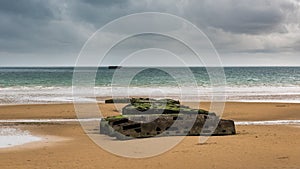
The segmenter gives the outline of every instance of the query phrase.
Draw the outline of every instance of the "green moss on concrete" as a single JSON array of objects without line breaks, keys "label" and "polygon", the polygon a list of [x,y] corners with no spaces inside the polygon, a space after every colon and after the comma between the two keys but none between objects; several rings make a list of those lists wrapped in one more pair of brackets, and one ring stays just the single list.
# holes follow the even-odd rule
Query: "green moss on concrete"
[{"label": "green moss on concrete", "polygon": [[155,112],[160,112],[164,114],[177,114],[182,112],[183,113],[192,113],[205,114],[209,114],[209,112],[205,110],[199,109],[193,109],[187,106],[182,105],[181,106],[179,101],[170,99],[165,99],[157,100],[146,98],[132,98],[131,100],[131,104],[128,105],[123,108],[123,114],[129,115],[142,114],[145,112],[145,114],[158,114]]}]

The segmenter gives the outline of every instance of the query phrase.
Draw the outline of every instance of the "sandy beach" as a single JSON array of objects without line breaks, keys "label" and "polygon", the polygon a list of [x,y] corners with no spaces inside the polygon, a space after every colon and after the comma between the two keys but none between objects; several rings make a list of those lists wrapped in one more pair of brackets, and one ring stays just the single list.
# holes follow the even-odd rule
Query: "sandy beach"
[{"label": "sandy beach", "polygon": [[[106,151],[97,146],[84,132],[78,122],[72,123],[1,123],[2,127],[7,126],[29,131],[34,135],[42,138],[41,141],[30,143],[9,148],[0,149],[0,168],[80,168],[128,168],[132,169],[139,168],[295,168],[299,168],[300,164],[300,134],[300,127],[293,125],[254,125],[246,126],[240,125],[236,126],[237,131],[237,135],[229,136],[219,136],[211,137],[205,144],[198,144],[199,137],[190,136],[185,138],[183,141],[172,149],[158,156],[142,159],[132,159],[117,156]],[[226,104],[223,118],[238,121],[282,120],[300,120],[300,104],[274,103],[236,103],[232,102]],[[0,106],[0,120],[13,119],[64,119],[77,118],[72,104],[50,104],[46,105],[26,105]],[[100,107],[105,116],[114,115],[118,114],[113,104],[100,104]],[[207,109],[210,103],[202,103],[201,108]]]},{"label": "sandy beach", "polygon": [[[300,169],[300,0],[218,1],[177,0],[173,1],[114,1],[90,1],[86,0],[66,1],[48,1],[34,0],[24,1],[0,0],[0,169],[200,169]],[[114,104],[108,102],[119,102]]]}]

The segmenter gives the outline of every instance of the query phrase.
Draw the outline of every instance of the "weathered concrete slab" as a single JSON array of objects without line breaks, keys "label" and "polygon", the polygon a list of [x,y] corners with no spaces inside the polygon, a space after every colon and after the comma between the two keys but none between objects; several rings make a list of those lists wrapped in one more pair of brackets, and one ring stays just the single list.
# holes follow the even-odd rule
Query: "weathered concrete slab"
[{"label": "weathered concrete slab", "polygon": [[100,125],[100,133],[115,137],[122,140],[132,138],[144,138],[158,136],[173,136],[196,135],[229,135],[236,134],[234,121],[221,119],[213,113],[203,110],[192,109],[186,106],[180,105],[179,101],[169,99],[157,100],[145,98],[141,98],[137,99],[131,99],[129,104],[123,108],[122,113],[124,115],[109,117],[101,120]]},{"label": "weathered concrete slab", "polygon": [[105,100],[106,105],[107,104],[112,103],[130,103],[130,99],[126,98],[117,98],[115,99],[109,99]]}]

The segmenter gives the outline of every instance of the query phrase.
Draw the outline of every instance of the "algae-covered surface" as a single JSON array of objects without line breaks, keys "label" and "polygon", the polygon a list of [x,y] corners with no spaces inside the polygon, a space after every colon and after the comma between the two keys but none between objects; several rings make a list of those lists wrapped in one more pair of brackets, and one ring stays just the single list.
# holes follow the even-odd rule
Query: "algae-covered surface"
[{"label": "algae-covered surface", "polygon": [[201,109],[193,109],[187,106],[181,105],[179,101],[170,99],[163,99],[157,100],[146,98],[133,98],[130,100],[130,104],[129,104],[123,108],[122,113],[123,115],[152,114],[172,114],[187,113],[204,114],[208,115],[209,113],[208,111]]}]

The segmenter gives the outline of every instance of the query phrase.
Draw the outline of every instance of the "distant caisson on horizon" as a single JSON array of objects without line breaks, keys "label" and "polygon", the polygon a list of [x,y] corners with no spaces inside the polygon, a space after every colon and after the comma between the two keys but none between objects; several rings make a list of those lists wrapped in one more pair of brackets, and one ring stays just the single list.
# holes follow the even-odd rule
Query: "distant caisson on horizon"
[{"label": "distant caisson on horizon", "polygon": [[122,67],[120,66],[108,66],[108,69],[120,69]]}]

